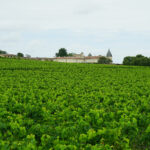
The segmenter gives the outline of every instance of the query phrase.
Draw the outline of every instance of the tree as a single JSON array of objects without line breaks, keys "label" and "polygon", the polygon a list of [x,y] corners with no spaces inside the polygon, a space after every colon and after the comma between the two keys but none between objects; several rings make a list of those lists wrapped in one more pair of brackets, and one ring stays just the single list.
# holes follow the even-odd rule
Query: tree
[{"label": "tree", "polygon": [[112,60],[106,57],[103,56],[99,58],[98,63],[101,64],[111,64],[112,62]]},{"label": "tree", "polygon": [[150,58],[144,56],[140,54],[139,54],[134,57],[132,57],[128,56],[124,58],[123,63],[125,65],[129,65],[144,66],[150,66]]},{"label": "tree", "polygon": [[125,65],[134,65],[134,61],[135,57],[128,56],[124,58],[123,63]]},{"label": "tree", "polygon": [[93,55],[90,53],[87,55],[90,57]]},{"label": "tree", "polygon": [[136,58],[144,58],[144,56],[140,54],[136,55]]},{"label": "tree", "polygon": [[24,57],[24,54],[19,52],[18,54],[17,52],[17,56],[20,57]]},{"label": "tree", "polygon": [[68,56],[67,51],[65,48],[60,48],[58,53],[56,53],[56,57],[67,57]]},{"label": "tree", "polygon": [[7,54],[7,52],[2,50],[0,50],[0,54]]}]

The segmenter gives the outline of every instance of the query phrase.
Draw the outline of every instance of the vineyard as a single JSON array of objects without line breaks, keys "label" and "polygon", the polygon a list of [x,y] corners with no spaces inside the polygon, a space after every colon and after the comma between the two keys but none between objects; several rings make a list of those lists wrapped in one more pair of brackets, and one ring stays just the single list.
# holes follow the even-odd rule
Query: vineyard
[{"label": "vineyard", "polygon": [[8,59],[0,58],[0,149],[3,150],[82,150],[150,150],[150,68],[148,67],[121,66],[92,64],[69,64],[44,61]]}]

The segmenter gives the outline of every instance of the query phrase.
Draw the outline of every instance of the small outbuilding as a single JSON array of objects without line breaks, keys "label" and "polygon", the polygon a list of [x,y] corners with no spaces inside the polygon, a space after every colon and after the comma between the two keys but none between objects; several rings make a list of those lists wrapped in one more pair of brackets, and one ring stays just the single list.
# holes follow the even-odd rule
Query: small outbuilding
[{"label": "small outbuilding", "polygon": [[18,55],[10,54],[0,54],[0,57],[11,58],[16,58],[17,56]]}]

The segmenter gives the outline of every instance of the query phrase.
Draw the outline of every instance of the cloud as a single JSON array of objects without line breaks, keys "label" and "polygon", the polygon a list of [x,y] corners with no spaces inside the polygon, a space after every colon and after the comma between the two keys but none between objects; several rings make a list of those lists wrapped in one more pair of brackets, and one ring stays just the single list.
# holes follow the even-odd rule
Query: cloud
[{"label": "cloud", "polygon": [[[14,49],[15,50],[10,52],[17,52],[17,49],[35,56],[47,56],[49,53],[49,49],[53,49],[50,55],[54,55],[57,49],[61,47],[66,47],[71,50],[72,49],[78,49],[77,52],[81,49],[85,49],[85,53],[87,53],[91,50],[95,55],[103,52],[97,50],[101,49],[107,51],[108,48],[117,49],[117,52],[113,52],[117,55],[117,61],[119,56],[120,58],[119,63],[125,54],[130,54],[132,48],[136,54],[136,49],[140,48],[143,49],[148,49],[150,45],[148,41],[150,36],[150,18],[149,20],[150,8],[149,10],[150,0],[127,0],[123,1],[119,0],[54,0],[12,0],[14,1],[6,0],[0,0],[0,11],[1,9],[0,18],[0,33],[2,33],[0,36],[0,49],[4,48],[10,50]],[[146,42],[142,39],[146,38],[148,39]],[[143,50],[143,53],[148,54],[147,52]],[[136,42],[136,46],[132,44]],[[128,52],[123,52],[126,50]],[[127,36],[125,35],[127,32]]]},{"label": "cloud", "polygon": [[103,29],[112,30],[142,30],[149,30],[150,21],[149,16],[150,11],[148,7],[150,3],[148,0],[128,0],[124,1],[116,0],[81,0],[83,1],[75,0],[44,0],[45,1],[39,0],[15,0],[11,1],[5,0],[1,0],[0,3],[1,14],[0,15],[1,23],[0,27],[6,27],[22,29],[35,29],[39,30],[62,29],[68,29],[73,30],[77,28],[80,29],[94,29],[105,30]]}]

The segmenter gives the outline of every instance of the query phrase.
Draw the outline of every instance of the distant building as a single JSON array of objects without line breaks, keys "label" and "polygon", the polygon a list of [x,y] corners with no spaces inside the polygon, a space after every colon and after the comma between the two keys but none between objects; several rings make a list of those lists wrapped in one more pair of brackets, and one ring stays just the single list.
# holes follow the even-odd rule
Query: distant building
[{"label": "distant building", "polygon": [[59,57],[53,58],[53,61],[58,62],[73,63],[97,63],[99,58],[101,57],[99,56],[89,56],[91,57],[88,56],[86,57]]},{"label": "distant building", "polygon": [[10,54],[0,54],[0,57],[11,58],[16,58],[17,56],[18,55]]},{"label": "distant building", "polygon": [[112,60],[112,54],[109,48],[108,51],[106,55],[106,57]]},{"label": "distant building", "polygon": [[[84,53],[83,52],[79,54],[74,54],[73,52],[73,56],[67,57],[59,57],[51,58],[31,57],[24,57],[20,59],[23,59],[37,60],[46,61],[52,61],[57,62],[72,63],[97,63],[100,58],[104,56],[101,55],[97,56],[84,56]],[[0,54],[0,57],[13,58],[17,58],[17,55],[11,54]],[[110,51],[109,49],[106,55],[106,58],[108,58],[112,60],[112,55]]]},{"label": "distant building", "polygon": [[[80,54],[74,54],[73,56],[69,57],[59,57],[53,58],[53,61],[58,62],[73,63],[97,63],[98,61],[102,56],[101,55],[97,56],[84,56],[84,54],[82,53]],[[109,50],[106,55],[106,57],[112,60],[112,55],[110,51],[111,50]]]},{"label": "distant building", "polygon": [[82,52],[79,54],[73,54],[72,58],[73,57],[79,57],[83,58],[84,57],[84,53]]},{"label": "distant building", "polygon": [[43,57],[33,57],[29,58],[25,57],[25,59],[35,60],[48,61],[53,61],[53,58]]}]

